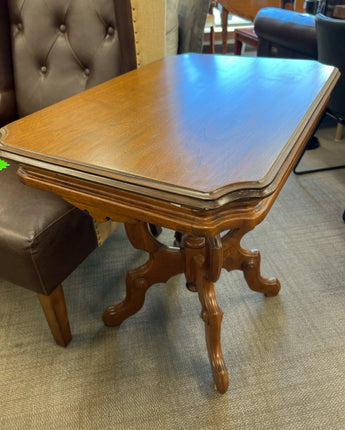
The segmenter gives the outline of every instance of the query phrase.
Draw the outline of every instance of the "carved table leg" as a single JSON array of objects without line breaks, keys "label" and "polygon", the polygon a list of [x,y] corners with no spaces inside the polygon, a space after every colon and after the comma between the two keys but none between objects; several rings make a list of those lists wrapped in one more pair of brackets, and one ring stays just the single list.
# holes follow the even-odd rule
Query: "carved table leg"
[{"label": "carved table leg", "polygon": [[150,233],[148,225],[142,222],[134,224],[126,224],[126,229],[127,235],[133,246],[138,249],[143,249],[149,253],[149,259],[145,264],[138,268],[128,271],[126,281],[126,297],[121,303],[107,307],[103,315],[103,320],[106,325],[111,326],[115,326],[119,325],[126,319],[140,310],[144,303],[146,291],[154,284],[167,281],[171,277],[177,274],[185,272],[185,258],[180,249],[170,248],[162,244]]},{"label": "carved table leg", "polygon": [[209,239],[187,236],[184,241],[186,257],[186,272],[187,286],[195,285],[202,306],[201,317],[205,324],[205,331],[207,348],[210,362],[216,387],[219,392],[224,393],[227,391],[229,383],[228,374],[224,360],[221,347],[221,324],[223,313],[217,302],[213,283],[218,280],[222,266],[222,262],[223,258],[221,241],[219,237]]},{"label": "carved table leg", "polygon": [[210,238],[206,238],[184,235],[180,237],[181,249],[168,247],[162,244],[150,233],[148,224],[141,222],[134,224],[126,223],[127,236],[135,248],[144,250],[149,253],[148,261],[139,268],[128,271],[126,282],[126,297],[120,304],[110,306],[104,311],[103,319],[106,325],[111,326],[119,325],[126,319],[140,310],[144,303],[146,292],[151,285],[162,282],[166,282],[169,278],[179,273],[185,273],[188,288],[193,291],[197,291],[202,308],[201,317],[205,324],[206,343],[210,362],[216,387],[219,392],[224,393],[228,390],[229,379],[221,348],[221,325],[223,313],[218,304],[215,293],[214,284],[219,278],[222,267],[229,271],[236,269],[242,270],[250,288],[270,296],[278,294],[280,287],[280,282],[276,278],[264,279],[260,273],[260,252],[246,250],[241,247],[240,242],[244,234],[250,229],[232,229],[221,239],[220,235]]},{"label": "carved table leg", "polygon": [[242,248],[240,244],[241,239],[247,231],[238,229],[232,229],[223,237],[224,259],[223,267],[228,271],[235,270],[242,270],[247,283],[250,288],[255,291],[264,293],[267,296],[273,296],[277,295],[280,289],[280,283],[278,279],[274,278],[262,278],[260,271],[260,261],[261,263],[260,252],[257,250],[247,250]]}]

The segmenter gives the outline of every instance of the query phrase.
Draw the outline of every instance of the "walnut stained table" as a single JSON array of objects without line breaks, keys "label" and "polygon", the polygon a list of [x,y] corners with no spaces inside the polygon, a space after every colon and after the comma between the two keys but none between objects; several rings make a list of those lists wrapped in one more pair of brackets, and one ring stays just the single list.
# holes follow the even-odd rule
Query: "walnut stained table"
[{"label": "walnut stained table", "polygon": [[[221,348],[221,330],[222,312],[216,300],[215,284],[223,267],[229,271],[236,269],[242,270],[249,287],[268,296],[276,295],[281,287],[276,278],[265,279],[260,274],[260,253],[241,248],[240,239],[264,219],[291,171],[325,106],[339,75],[335,68],[312,61],[186,54],[167,58],[114,79],[10,124],[1,130],[0,154],[22,163],[18,175],[29,185],[56,193],[101,221],[109,219],[124,222],[127,234],[134,247],[143,249],[149,253],[148,261],[137,269],[128,271],[126,298],[120,304],[108,306],[103,315],[104,323],[111,326],[119,325],[143,306],[147,289],[153,284],[166,281],[175,274],[184,273],[190,290],[197,291],[202,307],[201,316],[205,324],[207,348],[216,388],[223,393],[228,389],[228,375]],[[169,247],[160,243],[149,231],[148,222],[180,232],[182,239],[179,247]]]}]

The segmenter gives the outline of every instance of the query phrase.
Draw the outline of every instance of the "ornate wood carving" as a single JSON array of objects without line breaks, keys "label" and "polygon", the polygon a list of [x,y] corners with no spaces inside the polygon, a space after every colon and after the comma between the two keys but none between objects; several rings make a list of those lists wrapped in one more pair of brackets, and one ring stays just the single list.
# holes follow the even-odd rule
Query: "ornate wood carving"
[{"label": "ornate wood carving", "polygon": [[225,235],[223,239],[223,243],[225,258],[224,257],[223,267],[229,271],[238,269],[242,271],[249,287],[255,291],[264,293],[267,296],[273,296],[277,295],[280,289],[280,282],[275,278],[271,278],[267,279],[262,277],[260,273],[260,253],[256,250],[247,250],[241,247],[240,242],[242,238],[251,228],[242,227],[242,230],[238,229],[232,230]]},{"label": "ornate wood carving", "polygon": [[[21,163],[20,178],[29,185],[57,194],[101,221],[109,219],[125,222],[127,234],[134,247],[145,250],[149,255],[145,264],[128,272],[126,282],[126,297],[120,304],[109,306],[104,313],[104,322],[109,326],[119,325],[143,306],[147,289],[157,282],[165,282],[174,274],[185,273],[189,288],[197,292],[202,307],[201,316],[204,322],[208,353],[216,387],[222,393],[228,388],[228,376],[221,348],[221,323],[223,314],[217,302],[214,285],[223,267],[227,270],[242,270],[250,288],[270,296],[278,293],[281,284],[275,278],[265,279],[260,274],[260,252],[243,249],[240,244],[242,237],[264,219],[274,202],[303,149],[319,118],[339,77],[338,70],[315,62],[202,55],[188,54],[167,58],[131,72],[13,123],[1,131],[0,154]],[[148,222],[180,232],[176,236],[177,247],[167,247],[154,238],[148,227]],[[210,92],[212,96],[213,111],[222,116],[222,121],[214,121],[208,110]],[[240,105],[223,101],[240,100]]]},{"label": "ornate wood carving", "polygon": [[127,288],[125,299],[119,304],[110,306],[104,311],[103,319],[106,325],[111,326],[120,325],[124,320],[140,310],[144,303],[146,292],[151,285],[161,282],[165,282],[172,276],[179,273],[185,273],[188,288],[192,291],[196,291],[202,306],[201,317],[205,324],[206,344],[216,387],[219,392],[223,393],[227,390],[229,382],[228,375],[221,348],[221,324],[223,313],[217,302],[213,282],[218,280],[223,262],[222,243],[219,236],[212,238],[208,238],[186,235],[183,239],[183,246],[179,248],[171,248],[160,243],[151,233],[146,223],[138,222],[134,224],[126,224],[126,231],[129,239],[135,248],[145,250],[150,254],[147,262],[139,268],[128,271],[126,282]]},{"label": "ornate wood carving", "polygon": [[201,317],[205,324],[205,334],[208,353],[215,384],[216,388],[221,393],[226,393],[229,383],[229,378],[222,351],[221,344],[221,325],[223,313],[218,304],[215,293],[214,283],[207,278],[208,274],[212,271],[211,267],[218,267],[220,270],[222,262],[221,253],[208,252],[209,259],[198,258],[194,259],[194,266],[198,295],[202,306]]},{"label": "ornate wood carving", "polygon": [[147,224],[143,222],[138,222],[134,224],[126,223],[126,231],[129,239],[135,248],[144,250],[149,253],[148,261],[143,265],[138,268],[128,271],[126,281],[126,296],[123,302],[112,306],[107,307],[103,315],[103,319],[106,325],[111,326],[115,326],[119,325],[126,319],[141,309],[144,303],[146,291],[151,286],[156,283],[165,282],[174,275],[185,271],[185,265],[184,256],[178,248],[170,248],[160,243],[151,233]]},{"label": "ornate wood carving", "polygon": [[186,285],[189,290],[193,292],[197,292],[196,277],[194,265],[195,263],[195,259],[197,258],[205,260],[205,238],[201,237],[185,235],[182,240],[182,244],[186,257],[186,268],[185,272],[186,280]]}]

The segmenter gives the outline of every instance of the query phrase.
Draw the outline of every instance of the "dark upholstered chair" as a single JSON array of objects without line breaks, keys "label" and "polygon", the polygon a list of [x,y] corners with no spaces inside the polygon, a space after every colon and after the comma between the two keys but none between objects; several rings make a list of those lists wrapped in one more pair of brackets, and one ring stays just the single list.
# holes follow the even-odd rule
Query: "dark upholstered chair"
[{"label": "dark upholstered chair", "polygon": [[258,56],[284,58],[317,59],[317,48],[315,22],[315,17],[309,14],[269,7],[261,9],[258,13],[254,21],[254,28],[258,38]]},{"label": "dark upholstered chair", "polygon": [[[345,21],[319,14],[315,16],[310,14],[272,8],[265,8],[260,10],[255,19],[255,31],[259,38],[258,55],[263,56],[282,58],[294,58],[313,59],[338,67],[343,74],[335,89],[325,113],[330,115],[338,122],[335,139],[340,141],[343,131],[345,108],[345,83],[343,75],[345,71],[344,56],[344,48],[339,41],[344,39],[344,33],[340,34],[345,25]],[[319,9],[328,15],[333,15],[336,4],[345,4],[345,0],[325,0],[320,2]],[[343,164],[335,166],[308,170],[297,170],[299,162],[303,156],[302,154],[294,169],[294,174],[303,174],[336,169],[345,167]],[[319,145],[317,137],[312,136],[305,149],[311,149]]]},{"label": "dark upholstered chair", "polygon": [[345,124],[345,44],[343,43],[345,40],[345,20],[327,17],[321,14],[317,14],[316,19],[316,27],[318,51],[318,60],[323,63],[337,67],[341,73],[340,78],[331,96],[331,98],[327,107],[329,114],[331,115],[337,120],[339,129],[337,133],[340,138]]},{"label": "dark upholstered chair", "polygon": [[[294,58],[317,59],[317,40],[315,22],[315,16],[311,14],[285,10],[279,8],[267,7],[260,10],[257,14],[254,21],[254,28],[258,38],[258,55],[262,56],[282,58]],[[345,4],[345,0],[321,0],[317,10],[327,17],[332,17],[335,9],[335,5]]]},{"label": "dark upholstered chair", "polygon": [[[144,7],[143,2],[134,0],[0,0],[0,126],[116,76],[131,69],[164,56],[164,34],[165,0],[157,0]],[[19,182],[16,173],[18,165],[9,161],[10,166],[0,170],[0,278],[29,289],[38,294],[54,338],[59,345],[67,346],[71,336],[62,286],[64,280],[115,227],[114,223],[98,224],[88,215],[54,195],[28,187]],[[147,12],[145,19],[141,16]]]},{"label": "dark upholstered chair", "polygon": [[[341,73],[339,80],[333,91],[329,102],[326,109],[325,114],[332,117],[337,123],[337,127],[335,135],[335,140],[341,140],[344,134],[345,118],[345,48],[340,41],[345,39],[345,20],[336,19],[327,17],[321,14],[317,14],[315,18],[317,39],[318,59],[320,62],[337,67]],[[294,169],[294,174],[301,174],[312,173],[345,168],[345,163],[333,166],[307,170],[297,170],[299,162],[303,156],[302,154]]]}]

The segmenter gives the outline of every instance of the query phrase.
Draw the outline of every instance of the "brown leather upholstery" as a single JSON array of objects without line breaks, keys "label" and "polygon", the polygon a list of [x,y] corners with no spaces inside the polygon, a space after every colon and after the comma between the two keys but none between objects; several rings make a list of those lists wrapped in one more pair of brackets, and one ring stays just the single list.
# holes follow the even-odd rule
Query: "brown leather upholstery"
[{"label": "brown leather upholstery", "polygon": [[0,0],[0,126],[11,121],[16,118],[16,109],[14,87],[12,65],[12,59],[10,38],[9,25],[7,2],[6,0]]},{"label": "brown leather upholstery", "polygon": [[12,35],[13,60],[17,107],[20,116],[26,115],[93,86],[120,74],[121,67],[119,42],[113,2],[108,0],[78,0],[68,1],[46,0],[10,0],[9,7]]},{"label": "brown leather upholstery", "polygon": [[[113,77],[136,66],[136,57],[130,0],[0,0],[0,125],[4,125],[19,116],[26,115]],[[28,187],[19,182],[16,174],[17,164],[10,161],[10,166],[0,171],[0,277],[14,283],[49,297],[62,289],[58,286],[97,245],[97,237],[92,218],[55,195]],[[71,337],[54,332],[56,312],[60,312],[60,307],[54,309],[55,297],[44,309],[55,338],[61,344],[66,345]],[[122,20],[117,25],[116,12]],[[125,61],[121,61],[121,52],[124,57]],[[68,320],[63,315],[60,320]],[[49,313],[53,315],[50,321]]]},{"label": "brown leather upholstery", "polygon": [[1,278],[30,289],[38,293],[49,295],[77,266],[97,245],[97,239],[94,232],[93,221],[89,216],[51,193],[36,190],[26,186],[17,180],[17,164],[11,162],[10,166],[0,172],[1,183],[0,192],[0,199],[3,204],[0,209],[0,250]]},{"label": "brown leather upholstery", "polygon": [[[0,0],[0,127],[20,116],[26,115],[118,75],[163,57],[165,52],[165,0],[43,0]],[[86,214],[53,195],[27,187],[19,182],[16,174],[17,164],[10,162],[11,166],[0,171],[0,278],[37,292],[55,339],[60,345],[66,345],[71,339],[61,283],[97,245],[97,236],[92,219]],[[197,19],[189,12],[188,29],[197,22],[201,33],[194,36],[201,41],[203,14],[199,14]],[[200,0],[180,0],[180,4],[188,3],[191,12]],[[202,0],[205,5],[209,0]]]}]

